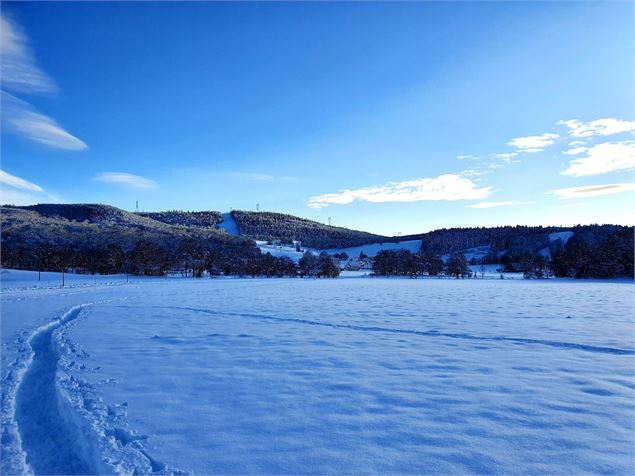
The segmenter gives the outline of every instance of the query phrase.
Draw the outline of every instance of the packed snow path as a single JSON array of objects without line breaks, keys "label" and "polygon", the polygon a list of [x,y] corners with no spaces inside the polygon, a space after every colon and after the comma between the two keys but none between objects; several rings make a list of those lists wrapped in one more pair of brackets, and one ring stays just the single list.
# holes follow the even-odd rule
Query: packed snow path
[{"label": "packed snow path", "polygon": [[54,474],[59,475],[74,474],[96,474],[85,459],[82,449],[77,445],[82,439],[60,412],[61,405],[55,381],[59,357],[53,346],[53,332],[62,325],[76,318],[83,307],[74,307],[60,320],[46,325],[34,334],[29,342],[33,352],[32,360],[19,386],[16,401],[16,418],[21,434],[23,448],[27,456],[27,463],[36,474]]}]

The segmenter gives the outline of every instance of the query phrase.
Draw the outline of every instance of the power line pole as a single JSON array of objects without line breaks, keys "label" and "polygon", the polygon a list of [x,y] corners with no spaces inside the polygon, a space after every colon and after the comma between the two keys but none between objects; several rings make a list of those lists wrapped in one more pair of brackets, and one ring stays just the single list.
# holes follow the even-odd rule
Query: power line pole
[{"label": "power line pole", "polygon": [[136,205],[135,210],[137,214],[139,210],[138,204],[139,205],[138,199],[136,202]]},{"label": "power line pole", "polygon": [[258,202],[256,205],[256,211],[259,212],[260,208],[260,206]]},{"label": "power line pole", "polygon": [[328,217],[328,225],[331,226],[331,217]]}]

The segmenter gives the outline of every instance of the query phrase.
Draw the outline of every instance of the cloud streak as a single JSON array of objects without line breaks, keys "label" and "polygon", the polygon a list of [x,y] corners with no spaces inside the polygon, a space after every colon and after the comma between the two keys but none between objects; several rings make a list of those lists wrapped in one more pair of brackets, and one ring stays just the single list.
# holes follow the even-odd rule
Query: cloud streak
[{"label": "cloud streak", "polygon": [[0,15],[1,36],[0,48],[2,75],[2,124],[8,131],[52,148],[75,151],[87,149],[86,143],[68,132],[53,119],[37,111],[27,102],[18,98],[7,92],[30,94],[53,93],[57,91],[56,86],[47,74],[40,69],[29,46],[28,38],[20,27],[4,15]]},{"label": "cloud streak", "polygon": [[4,204],[25,205],[46,202],[60,202],[59,198],[47,192],[40,186],[24,179],[0,170],[0,203]]},{"label": "cloud streak", "polygon": [[393,202],[437,201],[446,200],[477,200],[487,198],[491,193],[491,187],[478,188],[472,180],[458,175],[446,174],[433,178],[423,178],[399,182],[392,182],[379,186],[373,186],[351,190],[346,189],[336,193],[329,193],[310,197],[307,204],[311,208],[318,209],[333,205],[349,204],[355,201],[365,201],[374,203]]},{"label": "cloud streak", "polygon": [[57,149],[77,151],[87,149],[86,143],[68,132],[63,128],[53,119],[45,115],[35,111],[30,104],[3,91],[2,94],[3,124],[10,130],[15,133],[26,137],[33,141],[43,144],[49,147]]},{"label": "cloud streak", "polygon": [[635,170],[635,141],[625,141],[613,143],[608,142],[595,145],[591,147],[586,151],[586,155],[577,159],[571,161],[567,169],[561,172],[562,175],[573,176],[585,176],[602,174],[615,171],[624,170]]},{"label": "cloud streak", "polygon": [[21,178],[10,174],[0,169],[0,184],[11,187],[29,191],[44,192],[44,190],[39,186],[31,182],[25,180]]},{"label": "cloud streak", "polygon": [[635,121],[629,121],[612,118],[605,118],[588,122],[584,122],[576,120],[562,120],[556,124],[565,126],[569,129],[569,133],[572,137],[581,138],[587,138],[595,136],[606,136],[621,133],[635,131]]},{"label": "cloud streak", "polygon": [[512,206],[527,205],[534,204],[534,201],[525,201],[521,202],[509,201],[500,201],[498,202],[482,202],[470,205],[469,206],[470,208],[479,209],[485,209],[506,206]]},{"label": "cloud streak", "polygon": [[1,30],[0,37],[0,47],[2,71],[2,87],[16,92],[27,93],[49,93],[56,92],[57,88],[48,75],[40,69],[30,48],[28,39],[19,25],[10,21],[6,16],[2,15],[0,19]]},{"label": "cloud streak", "polygon": [[158,183],[153,180],[140,176],[123,172],[104,172],[95,176],[92,180],[105,183],[121,185],[131,188],[138,189],[150,189],[158,187]]},{"label": "cloud streak", "polygon": [[559,189],[552,191],[559,199],[578,199],[612,194],[625,192],[635,190],[635,183],[619,183],[617,184],[609,184],[589,186],[575,187]]}]

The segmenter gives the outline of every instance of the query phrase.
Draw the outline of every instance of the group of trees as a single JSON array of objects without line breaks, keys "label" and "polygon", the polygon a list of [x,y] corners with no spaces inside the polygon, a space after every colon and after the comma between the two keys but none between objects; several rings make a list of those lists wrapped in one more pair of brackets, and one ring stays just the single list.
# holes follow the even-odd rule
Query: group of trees
[{"label": "group of trees", "polygon": [[176,225],[192,227],[211,228],[215,227],[223,221],[222,214],[217,211],[189,211],[171,210],[160,212],[138,212],[137,215],[155,220],[171,225]]},{"label": "group of trees", "polygon": [[323,251],[319,256],[315,256],[312,252],[306,251],[298,263],[300,277],[309,276],[333,278],[339,276],[340,272],[340,269],[332,257]]},{"label": "group of trees", "polygon": [[551,265],[554,275],[558,277],[599,278],[634,277],[634,238],[633,227],[623,227],[608,225],[590,227],[574,227],[574,233],[565,246],[553,252]]},{"label": "group of trees", "polygon": [[294,240],[299,241],[306,247],[321,249],[341,248],[358,246],[375,242],[388,241],[387,237],[340,227],[330,226],[317,222],[282,213],[264,212],[232,211],[231,214],[239,229],[241,234],[257,239],[274,241],[279,240],[285,243],[290,243]]},{"label": "group of trees", "polygon": [[372,261],[372,267],[374,274],[382,276],[392,275],[416,276],[425,274],[430,275],[438,275],[447,270],[448,274],[459,276],[467,275],[469,272],[465,257],[461,254],[451,257],[448,261],[448,268],[439,256],[429,253],[413,253],[408,250],[402,249],[397,250],[385,250],[379,251]]}]

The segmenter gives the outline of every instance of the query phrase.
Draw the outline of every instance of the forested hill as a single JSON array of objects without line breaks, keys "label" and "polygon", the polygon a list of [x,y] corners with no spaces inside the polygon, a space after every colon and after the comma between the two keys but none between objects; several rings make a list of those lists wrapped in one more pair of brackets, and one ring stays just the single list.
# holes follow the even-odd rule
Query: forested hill
[{"label": "forested hill", "polygon": [[489,247],[492,253],[530,251],[535,252],[550,246],[551,240],[550,235],[571,230],[571,227],[513,226],[501,226],[499,227],[481,227],[440,229],[425,233],[399,237],[399,241],[414,240],[421,240],[423,249],[429,252],[437,254],[445,254],[483,246]]},{"label": "forested hill", "polygon": [[7,268],[56,270],[68,268],[82,269],[104,273],[109,273],[126,271],[141,274],[161,274],[170,268],[186,266],[192,269],[193,263],[200,262],[211,268],[220,268],[232,266],[248,257],[259,254],[254,241],[245,237],[234,237],[220,230],[171,225],[106,205],[85,204],[59,205],[55,204],[24,207],[3,206],[0,210],[2,221],[2,266]]},{"label": "forested hill", "polygon": [[256,239],[269,240],[273,239],[288,242],[295,240],[300,241],[303,246],[320,249],[351,247],[377,242],[390,241],[388,237],[341,227],[330,226],[310,220],[287,214],[268,212],[231,211],[231,214],[238,227],[240,234]]}]

